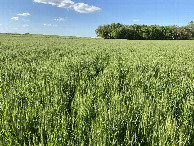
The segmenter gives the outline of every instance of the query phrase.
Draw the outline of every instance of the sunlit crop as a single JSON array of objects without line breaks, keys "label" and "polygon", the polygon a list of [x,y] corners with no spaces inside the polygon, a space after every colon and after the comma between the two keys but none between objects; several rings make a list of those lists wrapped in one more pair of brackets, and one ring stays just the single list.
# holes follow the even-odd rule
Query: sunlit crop
[{"label": "sunlit crop", "polygon": [[35,35],[10,35],[0,34],[0,145],[6,146],[11,145],[107,145],[184,145],[193,145],[194,129],[194,53],[194,41],[146,41],[112,40],[81,38]]}]

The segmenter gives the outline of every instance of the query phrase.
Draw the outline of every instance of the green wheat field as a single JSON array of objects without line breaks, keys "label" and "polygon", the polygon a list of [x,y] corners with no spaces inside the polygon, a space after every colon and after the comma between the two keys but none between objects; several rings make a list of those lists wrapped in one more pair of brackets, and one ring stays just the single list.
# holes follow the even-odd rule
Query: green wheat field
[{"label": "green wheat field", "polygon": [[107,40],[95,38],[84,38],[41,35],[0,34],[0,145],[5,146],[21,146],[25,145],[29,146],[76,145],[80,146],[84,145],[99,146],[120,145],[127,146],[141,145],[165,146],[163,145],[176,146],[190,146],[194,145],[194,100],[194,41],[155,41]]}]

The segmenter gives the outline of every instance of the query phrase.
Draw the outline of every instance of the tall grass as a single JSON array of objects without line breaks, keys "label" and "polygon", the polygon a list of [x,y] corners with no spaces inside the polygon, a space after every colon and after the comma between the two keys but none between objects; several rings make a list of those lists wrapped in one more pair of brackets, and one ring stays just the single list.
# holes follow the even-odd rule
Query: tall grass
[{"label": "tall grass", "polygon": [[110,40],[51,36],[31,35],[0,35],[0,36],[0,145],[99,145],[194,145],[193,139],[194,135],[193,121],[194,115],[194,41],[142,41]]}]

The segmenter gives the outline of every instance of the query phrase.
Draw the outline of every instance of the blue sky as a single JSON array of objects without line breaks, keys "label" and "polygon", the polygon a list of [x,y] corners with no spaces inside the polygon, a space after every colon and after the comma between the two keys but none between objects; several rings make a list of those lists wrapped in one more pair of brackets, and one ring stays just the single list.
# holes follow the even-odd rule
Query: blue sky
[{"label": "blue sky", "polygon": [[25,33],[27,32],[37,34],[52,34],[66,36],[96,37],[95,30],[99,25],[115,23],[119,22],[126,25],[135,24],[143,24],[150,25],[154,24],[163,25],[180,25],[178,26],[187,25],[190,21],[194,20],[194,0],[0,0],[0,32],[12,32]]}]

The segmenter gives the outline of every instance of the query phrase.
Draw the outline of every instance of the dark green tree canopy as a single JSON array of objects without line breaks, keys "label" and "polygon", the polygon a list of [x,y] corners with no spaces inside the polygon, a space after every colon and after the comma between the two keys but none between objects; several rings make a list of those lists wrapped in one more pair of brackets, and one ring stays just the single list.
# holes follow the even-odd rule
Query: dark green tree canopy
[{"label": "dark green tree canopy", "polygon": [[110,26],[109,24],[107,25],[100,26],[96,29],[96,33],[98,37],[101,37],[107,39],[120,39],[139,40],[189,40],[194,38],[194,21],[192,21],[186,26],[181,26],[181,27],[174,25],[168,26],[150,25],[136,25],[138,24],[130,25],[125,25],[118,23],[112,23]]}]

